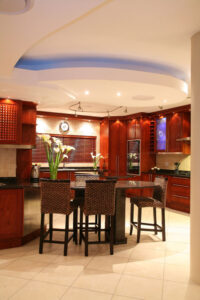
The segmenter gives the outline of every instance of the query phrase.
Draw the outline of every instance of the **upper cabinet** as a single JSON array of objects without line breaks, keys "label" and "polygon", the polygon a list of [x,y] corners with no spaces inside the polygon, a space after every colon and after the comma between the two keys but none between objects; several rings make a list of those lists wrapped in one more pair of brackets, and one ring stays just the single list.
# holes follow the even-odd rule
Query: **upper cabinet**
[{"label": "upper cabinet", "polygon": [[190,153],[190,144],[185,142],[186,141],[180,140],[186,137],[190,137],[190,112],[175,112],[167,115],[163,117],[163,116],[156,119],[156,146],[157,152],[172,152],[188,154]]},{"label": "upper cabinet", "polygon": [[31,102],[27,102],[7,99],[1,99],[0,102],[0,144],[26,145],[35,145],[36,119],[36,104]]}]

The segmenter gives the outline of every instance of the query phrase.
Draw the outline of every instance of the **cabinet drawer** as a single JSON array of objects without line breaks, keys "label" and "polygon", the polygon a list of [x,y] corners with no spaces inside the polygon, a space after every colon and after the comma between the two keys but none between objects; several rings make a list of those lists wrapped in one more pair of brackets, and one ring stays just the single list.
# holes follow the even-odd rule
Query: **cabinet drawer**
[{"label": "cabinet drawer", "polygon": [[171,187],[171,194],[174,195],[174,194],[177,195],[190,197],[190,187],[185,185],[176,184],[172,184]]},{"label": "cabinet drawer", "polygon": [[171,179],[171,183],[174,184],[178,184],[186,186],[190,186],[190,179],[188,178],[172,177]]}]

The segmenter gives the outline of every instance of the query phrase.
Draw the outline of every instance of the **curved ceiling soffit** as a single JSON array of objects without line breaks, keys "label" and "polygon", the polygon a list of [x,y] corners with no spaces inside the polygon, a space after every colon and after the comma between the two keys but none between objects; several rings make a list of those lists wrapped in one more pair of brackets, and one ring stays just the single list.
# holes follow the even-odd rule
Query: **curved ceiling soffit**
[{"label": "curved ceiling soffit", "polygon": [[62,57],[40,58],[36,59],[23,57],[18,61],[15,67],[21,69],[33,71],[40,71],[53,69],[76,68],[98,68],[117,69],[137,71],[166,75],[171,76],[180,80],[186,81],[186,74],[181,70],[177,68],[167,65],[143,60],[135,59],[128,59],[117,57],[93,56],[89,57],[85,56],[65,56],[67,57]]},{"label": "curved ceiling soffit", "polygon": [[[9,17],[9,27],[7,27],[5,32],[1,35],[0,42],[2,46],[0,60],[1,69],[0,70],[0,76],[5,77],[10,77],[15,66],[18,61],[27,51],[50,35],[62,29],[63,27],[70,26],[75,23],[91,14],[102,7],[113,1],[114,0],[94,0],[86,5],[85,1],[81,7],[79,0],[69,1],[63,0],[63,5],[59,5],[61,8],[59,18],[54,15],[58,10],[57,1],[53,2],[51,9],[45,10],[40,10],[40,7],[35,8],[36,4],[29,12],[20,15],[21,19],[15,19],[20,16],[13,16],[1,15],[0,25],[6,24]],[[68,15],[66,19],[66,11],[70,11],[70,15]],[[17,49],[16,48],[16,34],[18,38]],[[34,19],[37,19],[37,23],[33,25]],[[44,23],[44,19],[50,21]],[[46,6],[51,4],[46,2]],[[38,18],[37,12],[41,16]],[[65,10],[62,9],[65,4]],[[67,10],[67,5],[69,5],[69,9]],[[79,12],[77,9],[77,4],[79,8]],[[44,0],[41,5],[45,4]],[[53,5],[55,5],[55,9],[53,9]]]}]

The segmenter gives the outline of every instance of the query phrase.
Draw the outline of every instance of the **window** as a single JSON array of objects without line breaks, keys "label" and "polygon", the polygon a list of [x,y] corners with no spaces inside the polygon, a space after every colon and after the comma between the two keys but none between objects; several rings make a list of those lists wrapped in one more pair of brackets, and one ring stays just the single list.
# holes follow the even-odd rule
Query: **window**
[{"label": "window", "polygon": [[[89,153],[94,152],[92,153],[96,154],[96,137],[92,136],[69,136],[55,135],[51,135],[52,137],[56,137],[60,139],[61,139],[62,143],[65,145],[73,146],[76,150],[68,153],[68,158],[63,160],[63,162],[92,162],[91,154]],[[47,162],[46,155],[44,147],[42,140],[38,137],[36,137],[36,147],[32,152],[32,162],[37,163],[42,163]]]}]

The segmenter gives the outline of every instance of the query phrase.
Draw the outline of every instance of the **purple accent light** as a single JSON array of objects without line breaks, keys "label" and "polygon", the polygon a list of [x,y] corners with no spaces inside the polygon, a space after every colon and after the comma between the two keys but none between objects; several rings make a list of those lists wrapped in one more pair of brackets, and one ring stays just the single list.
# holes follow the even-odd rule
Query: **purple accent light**
[{"label": "purple accent light", "polygon": [[157,151],[166,151],[166,117],[164,118],[157,119],[156,124],[157,125],[156,127],[156,131],[157,147]]}]

